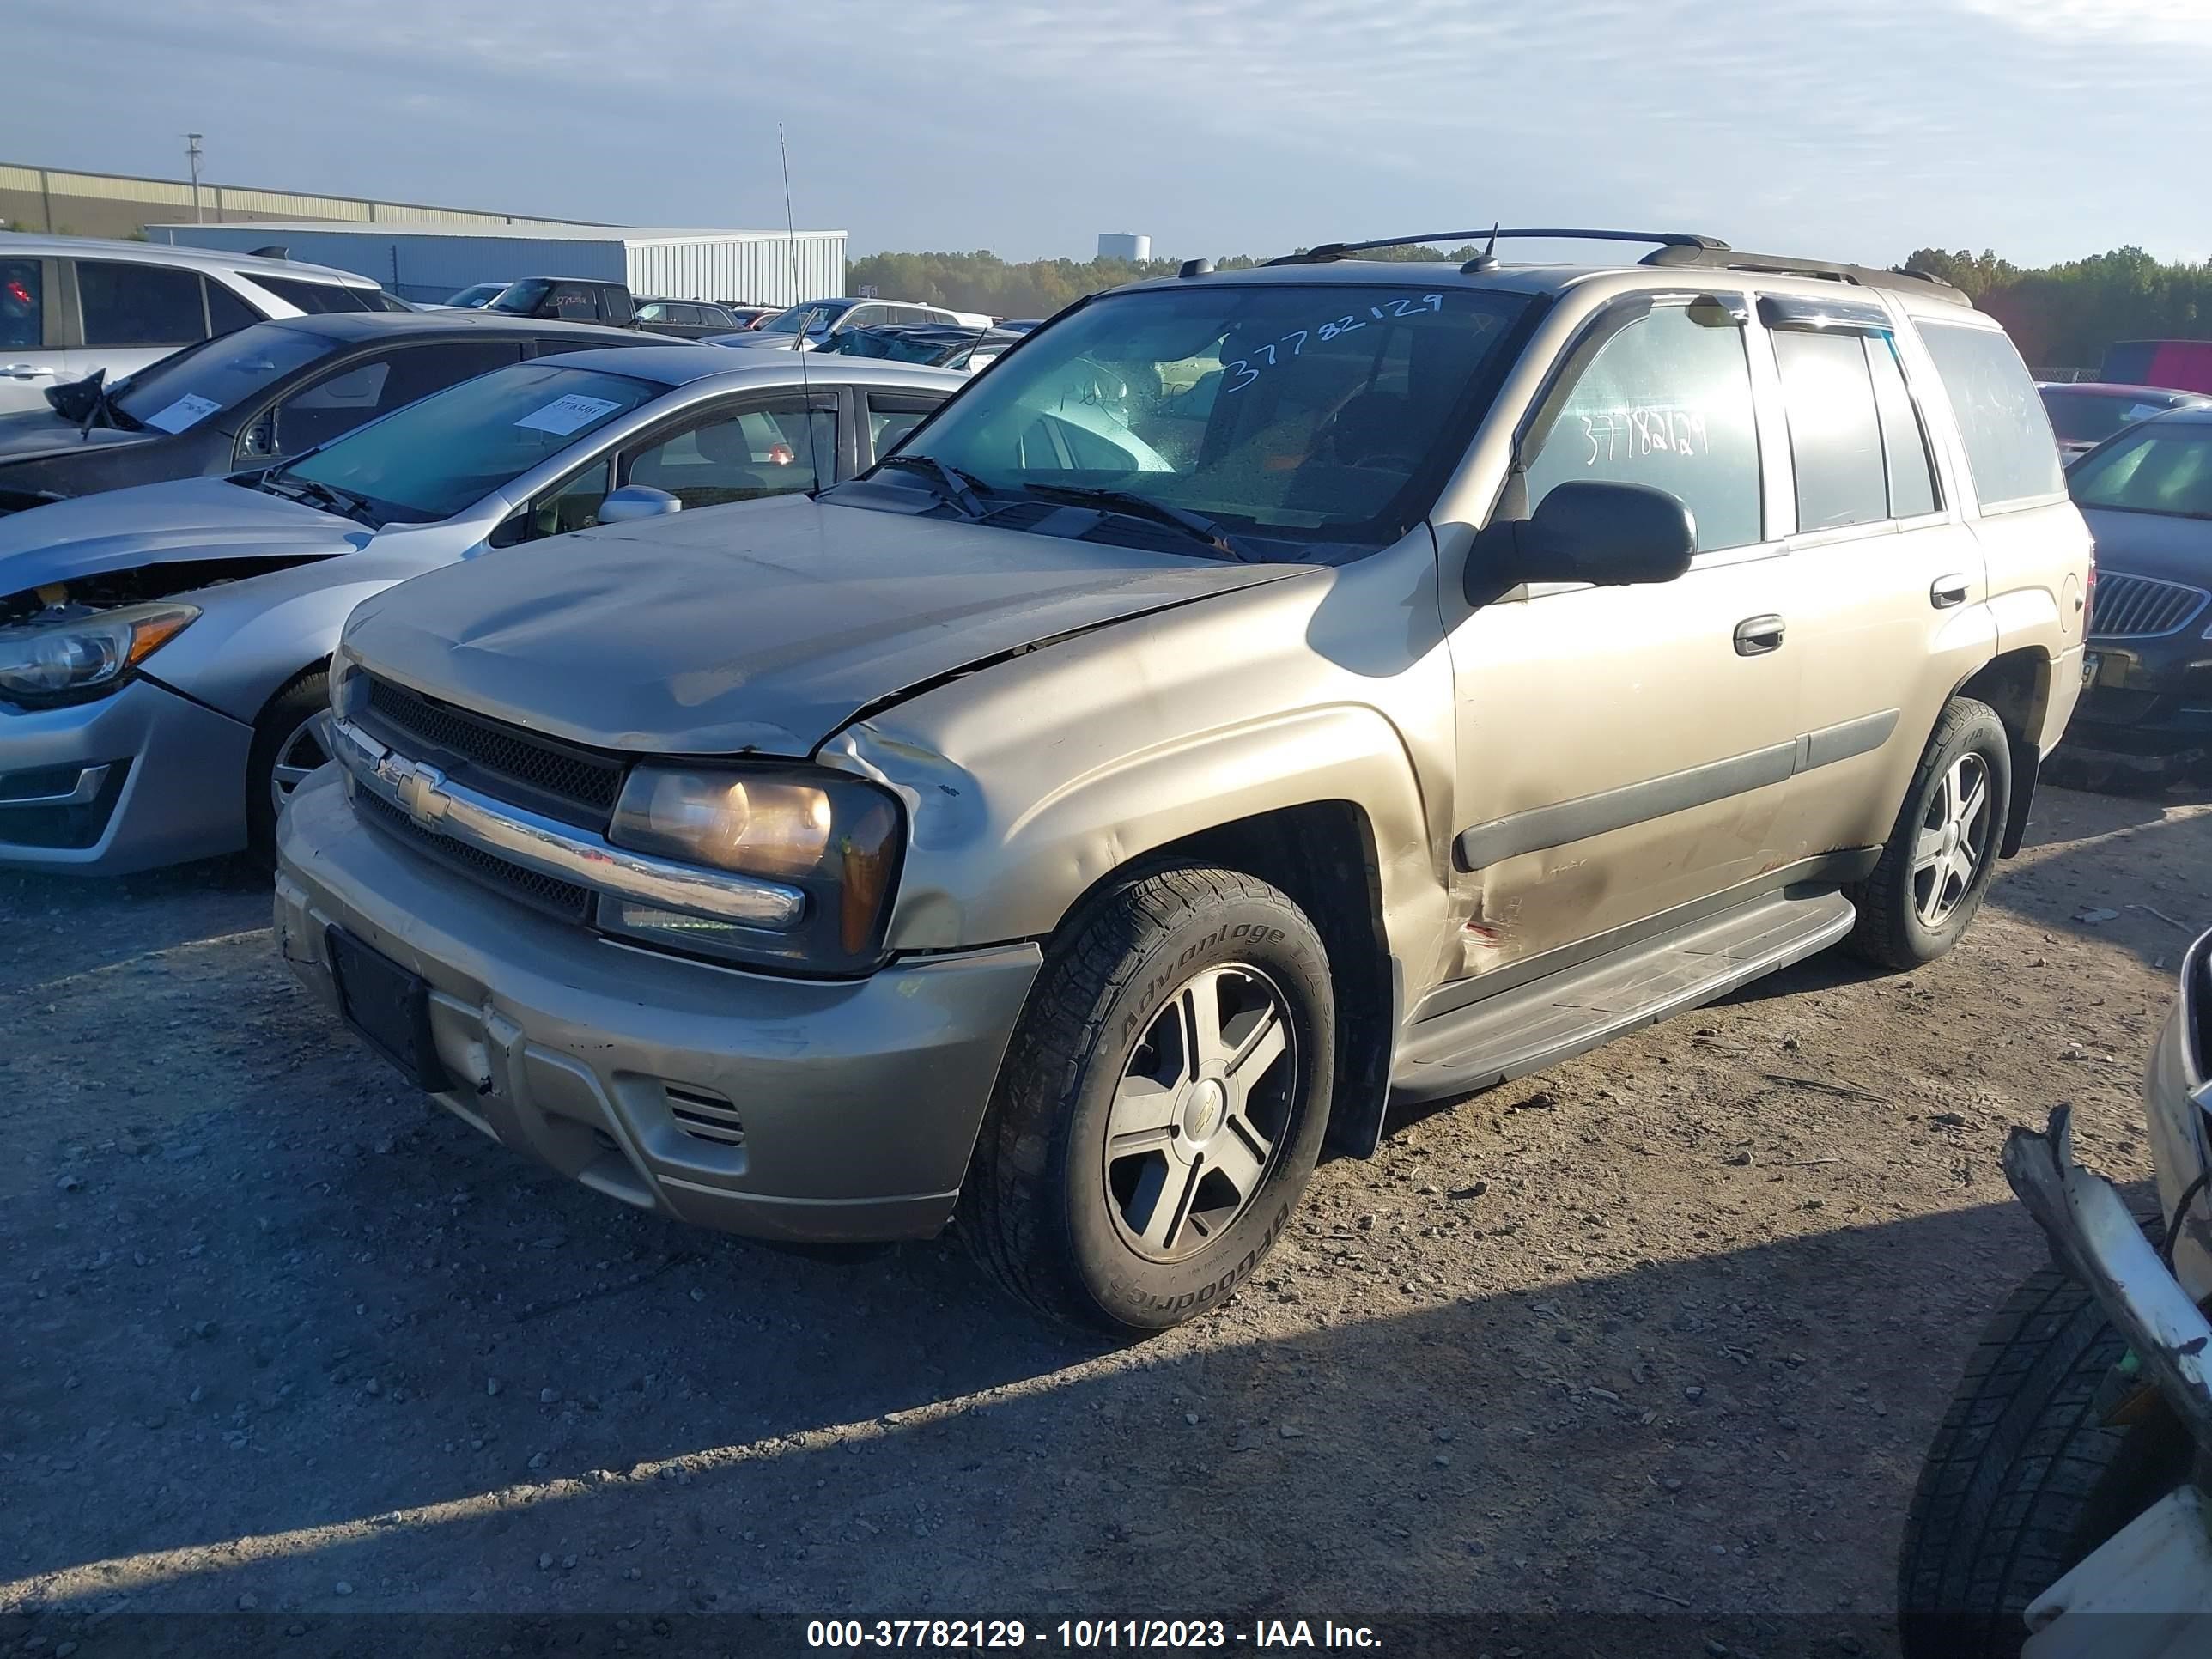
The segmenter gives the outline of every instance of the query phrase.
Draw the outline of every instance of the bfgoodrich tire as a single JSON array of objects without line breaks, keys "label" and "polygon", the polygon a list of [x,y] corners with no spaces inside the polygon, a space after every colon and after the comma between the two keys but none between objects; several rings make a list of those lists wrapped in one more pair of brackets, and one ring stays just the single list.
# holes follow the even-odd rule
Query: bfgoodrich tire
[{"label": "bfgoodrich tire", "polygon": [[1176,864],[1137,873],[1097,895],[1056,935],[1010,1048],[963,1194],[959,1227],[981,1264],[1008,1290],[1050,1317],[1130,1337],[1163,1330],[1225,1302],[1279,1237],[1316,1162],[1327,1123],[1334,1057],[1334,1010],[1326,951],[1307,916],[1279,890],[1243,873]]},{"label": "bfgoodrich tire", "polygon": [[2011,751],[2006,731],[1992,708],[1972,699],[1954,698],[1946,705],[1923,756],[1876,869],[1850,894],[1859,914],[1848,948],[1868,962],[1899,970],[1917,968],[1948,952],[1972,921],[1994,875],[2011,798]]},{"label": "bfgoodrich tire", "polygon": [[2157,1407],[2129,1426],[2106,1426],[2106,1419],[2133,1388],[2116,1370],[2128,1349],[2086,1291],[2057,1267],[2035,1273],[2007,1302],[1986,1328],[1927,1455],[1908,1516],[1899,1562],[1899,1619],[1905,1659],[2017,1659],[2027,1634],[2021,1615],[2027,1603],[2180,1481],[2191,1464],[2190,1438],[2172,1415]]}]

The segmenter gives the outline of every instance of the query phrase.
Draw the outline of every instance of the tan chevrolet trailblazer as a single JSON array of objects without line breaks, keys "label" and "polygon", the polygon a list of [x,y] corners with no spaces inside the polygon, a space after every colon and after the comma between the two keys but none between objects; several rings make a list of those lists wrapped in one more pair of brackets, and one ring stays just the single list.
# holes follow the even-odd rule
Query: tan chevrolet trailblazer
[{"label": "tan chevrolet trailblazer", "polygon": [[[337,763],[297,792],[283,823],[276,919],[283,955],[362,1035],[469,1124],[615,1199],[705,1225],[796,1243],[963,1235],[996,1277],[1048,1314],[1131,1334],[1169,1326],[1229,1297],[1281,1233],[1324,1144],[1372,1152],[1391,1103],[1453,1097],[1539,1069],[1837,943],[1893,969],[1939,957],[1970,922],[2076,698],[2092,552],[2029,374],[1996,324],[1931,280],[1734,250],[1699,236],[1540,232],[1652,247],[1634,264],[1368,262],[1341,244],[1234,274],[1206,267],[1093,297],[1032,334],[936,411],[874,472],[823,492],[635,521],[485,556],[404,583],[354,612],[331,675]],[[844,444],[878,412],[827,386],[816,441]]]}]

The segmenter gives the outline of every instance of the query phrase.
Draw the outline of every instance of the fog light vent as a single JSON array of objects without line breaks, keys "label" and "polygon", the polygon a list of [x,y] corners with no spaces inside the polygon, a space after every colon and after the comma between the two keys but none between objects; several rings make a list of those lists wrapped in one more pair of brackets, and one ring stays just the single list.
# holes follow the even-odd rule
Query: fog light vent
[{"label": "fog light vent", "polygon": [[721,1145],[742,1146],[745,1132],[731,1101],[718,1093],[686,1085],[664,1084],[664,1092],[668,1109],[680,1128],[692,1137]]}]

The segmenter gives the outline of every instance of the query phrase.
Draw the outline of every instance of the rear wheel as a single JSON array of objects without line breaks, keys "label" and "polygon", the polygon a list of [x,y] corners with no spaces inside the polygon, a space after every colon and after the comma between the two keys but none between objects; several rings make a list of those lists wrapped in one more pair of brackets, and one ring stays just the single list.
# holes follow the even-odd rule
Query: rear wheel
[{"label": "rear wheel", "polygon": [[1334,1056],[1334,1013],[1326,953],[1307,916],[1279,890],[1241,872],[1174,865],[1128,878],[1090,901],[1054,939],[1011,1046],[962,1198],[961,1230],[981,1261],[1009,1290],[1053,1317],[1131,1336],[1165,1329],[1226,1300],[1273,1245],[1315,1165],[1326,1126]]},{"label": "rear wheel", "polygon": [[247,767],[246,801],[250,854],[264,866],[275,867],[275,827],[283,805],[301,783],[330,759],[328,674],[319,668],[300,676],[271,699],[257,722]]},{"label": "rear wheel", "polygon": [[1994,711],[1981,702],[1958,697],[1945,706],[1875,869],[1851,894],[1859,915],[1849,942],[1853,952],[1881,966],[1908,970],[1936,959],[1951,948],[1975,915],[1994,873],[2011,797],[2011,750],[2007,733]]},{"label": "rear wheel", "polygon": [[1899,1565],[1899,1621],[1905,1659],[2017,1659],[2027,1634],[2021,1615],[2028,1603],[2187,1476],[2192,1454],[2188,1436],[2176,1419],[2157,1404],[2129,1426],[2107,1426],[2107,1419],[2135,1386],[2117,1370],[2128,1348],[2086,1290],[2058,1267],[2045,1267],[2018,1289],[1987,1327],[1924,1462],[1905,1526]]}]

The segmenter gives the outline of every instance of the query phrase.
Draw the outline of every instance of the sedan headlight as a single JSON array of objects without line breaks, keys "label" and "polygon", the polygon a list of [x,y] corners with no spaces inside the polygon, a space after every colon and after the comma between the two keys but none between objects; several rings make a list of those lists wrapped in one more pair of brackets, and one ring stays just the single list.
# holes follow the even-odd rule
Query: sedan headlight
[{"label": "sedan headlight", "polygon": [[627,779],[606,837],[616,846],[723,871],[804,896],[795,919],[785,926],[759,926],[611,896],[599,901],[599,924],[612,931],[683,951],[764,964],[783,963],[826,973],[862,973],[878,961],[902,847],[902,814],[896,799],[871,783],[835,773],[779,769],[640,765]]},{"label": "sedan headlight", "polygon": [[81,617],[0,629],[0,694],[29,703],[70,702],[104,695],[123,684],[139,663],[174,637],[201,614],[198,607],[185,604],[158,603],[120,608]]}]

